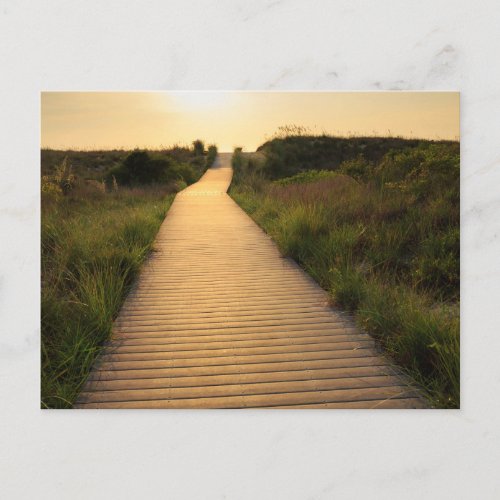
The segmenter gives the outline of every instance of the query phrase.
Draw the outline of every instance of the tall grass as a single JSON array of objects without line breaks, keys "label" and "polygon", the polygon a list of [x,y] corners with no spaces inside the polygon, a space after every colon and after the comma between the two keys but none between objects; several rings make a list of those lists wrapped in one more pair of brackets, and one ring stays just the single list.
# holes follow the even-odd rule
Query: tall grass
[{"label": "tall grass", "polygon": [[42,330],[41,341],[42,349],[41,404],[43,408],[64,408],[71,407],[103,344],[110,335],[112,323],[144,260],[151,250],[153,240],[173,198],[172,190],[167,187],[130,188],[107,193],[83,185],[64,197],[42,196],[41,254],[42,258]]},{"label": "tall grass", "polygon": [[[231,195],[274,239],[284,254],[295,259],[329,292],[335,304],[354,313],[360,326],[380,340],[386,351],[420,383],[436,407],[458,407],[460,400],[459,308],[459,211],[456,154],[448,151],[448,145],[425,144],[413,151],[390,152],[373,165],[360,158],[343,165],[335,172],[304,171],[271,183],[255,167],[246,174],[246,156],[240,156],[239,172],[230,190]],[[349,169],[356,178],[342,173]]]}]

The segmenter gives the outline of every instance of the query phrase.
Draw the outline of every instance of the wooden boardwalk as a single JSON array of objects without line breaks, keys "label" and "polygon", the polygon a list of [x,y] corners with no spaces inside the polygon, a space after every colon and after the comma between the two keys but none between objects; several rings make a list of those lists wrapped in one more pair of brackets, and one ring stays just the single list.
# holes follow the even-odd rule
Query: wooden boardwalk
[{"label": "wooden boardwalk", "polygon": [[158,234],[153,252],[115,322],[111,341],[100,356],[76,404],[80,408],[249,408],[254,407],[293,408],[415,408],[425,406],[419,395],[377,349],[371,337],[357,330],[349,317],[328,307],[327,294],[292,261],[281,256],[274,243],[238,206],[226,193],[231,180],[230,155],[220,154],[214,167],[208,170],[201,180],[178,194]]}]

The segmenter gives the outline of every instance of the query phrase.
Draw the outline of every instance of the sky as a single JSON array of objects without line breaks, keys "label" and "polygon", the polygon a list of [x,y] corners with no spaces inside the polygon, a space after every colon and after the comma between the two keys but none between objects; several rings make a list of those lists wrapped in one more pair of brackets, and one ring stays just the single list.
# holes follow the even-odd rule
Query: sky
[{"label": "sky", "polygon": [[459,92],[243,92],[209,91],[164,92],[41,92],[41,144],[43,148],[66,149],[121,149],[169,147],[174,144],[190,145],[194,139],[204,140],[206,144],[215,143],[220,151],[231,151],[236,147],[241,147],[246,151],[253,151],[275,133],[280,126],[295,125],[306,127],[312,134],[351,135],[386,135],[438,139],[459,139]]}]

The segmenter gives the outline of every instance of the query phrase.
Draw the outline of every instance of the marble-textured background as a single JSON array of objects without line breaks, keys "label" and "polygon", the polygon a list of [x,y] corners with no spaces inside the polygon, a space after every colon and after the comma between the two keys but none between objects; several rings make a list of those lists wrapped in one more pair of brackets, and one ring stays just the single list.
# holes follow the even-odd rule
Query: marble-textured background
[{"label": "marble-textured background", "polygon": [[[348,498],[499,498],[500,432],[499,424],[500,338],[500,158],[498,134],[500,129],[500,4],[495,1],[390,0],[308,1],[289,0],[217,1],[0,1],[0,409],[0,494],[1,498],[201,498],[301,499]],[[39,96],[40,90],[99,90],[215,89],[396,90],[446,89],[462,91],[462,411],[102,411],[40,411],[39,406]]]}]

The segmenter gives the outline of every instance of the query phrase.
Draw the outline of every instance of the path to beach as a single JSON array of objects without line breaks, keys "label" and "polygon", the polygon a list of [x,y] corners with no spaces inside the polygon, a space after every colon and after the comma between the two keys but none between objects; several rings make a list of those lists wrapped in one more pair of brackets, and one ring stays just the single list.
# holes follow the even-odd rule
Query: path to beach
[{"label": "path to beach", "polygon": [[81,408],[241,408],[262,407],[285,408],[414,408],[423,406],[423,400],[379,351],[371,337],[357,329],[348,315],[329,307],[327,294],[291,260],[281,256],[275,244],[226,193],[232,177],[231,154],[219,154],[215,164],[199,181],[178,194],[157,236],[154,251],[141,272],[138,282],[127,298],[114,325],[112,338],[100,356],[75,406]]}]

